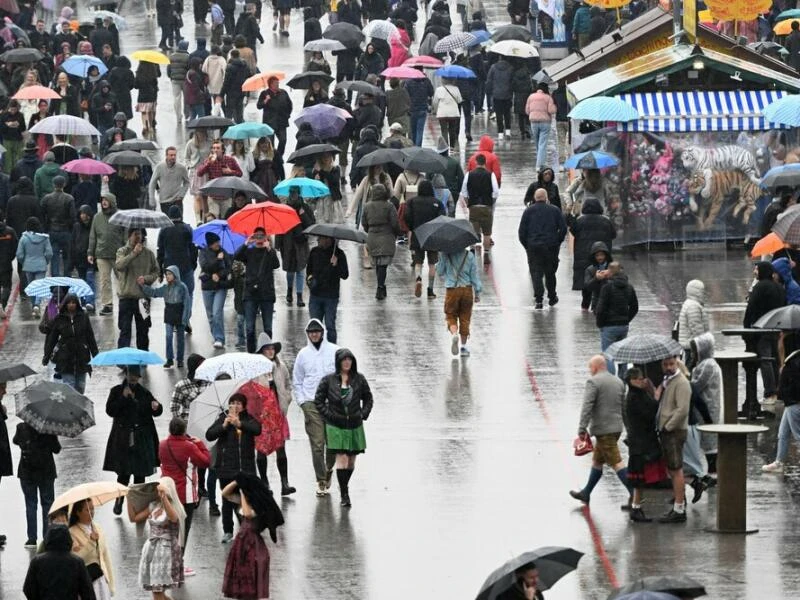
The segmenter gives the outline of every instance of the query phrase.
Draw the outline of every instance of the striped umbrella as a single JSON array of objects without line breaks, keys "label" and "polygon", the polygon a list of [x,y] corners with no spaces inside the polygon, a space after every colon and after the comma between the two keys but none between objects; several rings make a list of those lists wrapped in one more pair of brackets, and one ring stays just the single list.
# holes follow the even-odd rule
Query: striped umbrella
[{"label": "striped umbrella", "polygon": [[793,127],[800,127],[800,95],[788,95],[771,103],[763,109],[764,118],[771,123],[785,125]]},{"label": "striped umbrella", "polygon": [[636,109],[626,102],[620,99],[612,97],[604,97],[600,96],[586,99],[582,101],[569,112],[568,116],[572,119],[583,120],[624,122],[638,120],[640,115]]},{"label": "striped umbrella", "polygon": [[40,299],[47,299],[52,295],[51,291],[51,287],[69,287],[68,293],[73,294],[79,297],[87,297],[93,295],[92,289],[85,280],[68,277],[47,277],[41,279],[35,280],[28,284],[24,290],[26,295]]},{"label": "striped umbrella", "polygon": [[100,132],[86,120],[70,115],[54,115],[43,119],[29,130],[32,134],[47,134],[61,136],[100,136]]}]

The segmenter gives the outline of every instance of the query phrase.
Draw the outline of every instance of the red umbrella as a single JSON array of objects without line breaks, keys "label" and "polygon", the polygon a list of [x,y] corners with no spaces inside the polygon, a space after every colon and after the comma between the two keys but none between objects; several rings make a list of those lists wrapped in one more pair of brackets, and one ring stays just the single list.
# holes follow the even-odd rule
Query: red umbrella
[{"label": "red umbrella", "polygon": [[263,227],[267,234],[274,235],[286,233],[300,223],[300,219],[296,211],[287,205],[267,201],[248,205],[233,214],[228,220],[228,224],[233,231],[246,235],[251,236],[256,227]]},{"label": "red umbrella", "polygon": [[110,175],[116,172],[114,168],[103,162],[93,159],[85,158],[70,161],[62,165],[61,169],[68,173],[72,173],[88,175]]},{"label": "red umbrella", "polygon": [[443,61],[431,56],[415,56],[404,61],[403,66],[412,67],[421,66],[427,68],[437,68],[444,65]]},{"label": "red umbrella", "polygon": [[247,406],[248,413],[259,421],[262,426],[262,432],[256,439],[255,444],[258,451],[268,455],[284,445],[285,441],[290,436],[288,423],[280,408],[277,396],[273,390],[251,380],[240,387],[237,391],[246,396],[248,401]]}]

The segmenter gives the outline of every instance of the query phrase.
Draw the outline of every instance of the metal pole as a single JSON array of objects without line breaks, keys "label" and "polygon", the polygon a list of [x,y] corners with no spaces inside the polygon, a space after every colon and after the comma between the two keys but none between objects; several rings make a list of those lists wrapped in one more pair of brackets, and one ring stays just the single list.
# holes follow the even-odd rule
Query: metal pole
[{"label": "metal pole", "polygon": [[676,35],[682,30],[682,12],[683,0],[672,0],[673,8],[673,33],[675,36],[673,40],[673,44],[677,47],[680,43],[680,36]]}]

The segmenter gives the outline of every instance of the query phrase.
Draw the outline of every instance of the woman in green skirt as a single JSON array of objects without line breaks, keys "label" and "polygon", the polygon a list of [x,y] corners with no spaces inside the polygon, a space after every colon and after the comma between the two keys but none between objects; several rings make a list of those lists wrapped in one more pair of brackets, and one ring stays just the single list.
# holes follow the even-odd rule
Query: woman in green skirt
[{"label": "woman in green skirt", "polygon": [[351,507],[348,487],[355,465],[356,456],[366,450],[366,442],[363,425],[372,410],[373,402],[372,394],[366,378],[357,371],[356,359],[350,349],[342,348],[335,353],[335,373],[328,375],[321,380],[315,396],[315,404],[325,423],[327,446],[328,451],[335,453],[337,473],[341,496],[341,506]]}]

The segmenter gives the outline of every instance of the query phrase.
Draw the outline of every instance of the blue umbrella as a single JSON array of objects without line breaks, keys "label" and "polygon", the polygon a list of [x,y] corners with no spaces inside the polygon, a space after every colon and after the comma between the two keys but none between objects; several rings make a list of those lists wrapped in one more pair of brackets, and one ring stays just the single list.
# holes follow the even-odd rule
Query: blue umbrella
[{"label": "blue umbrella", "polygon": [[79,55],[73,56],[67,59],[62,63],[61,68],[67,73],[71,75],[83,78],[87,77],[87,74],[90,67],[95,66],[98,68],[100,76],[109,71],[105,64],[97,57],[85,55]]},{"label": "blue umbrella", "polygon": [[471,69],[456,65],[449,65],[440,68],[435,71],[435,74],[443,78],[462,79],[472,79],[477,78],[476,74]]},{"label": "blue umbrella", "polygon": [[300,195],[304,198],[318,198],[330,195],[330,190],[328,186],[317,180],[303,177],[287,179],[278,184],[274,189],[275,194],[281,196],[289,196],[290,189],[296,186],[300,188]]},{"label": "blue umbrella", "polygon": [[213,233],[220,237],[220,243],[222,248],[226,251],[232,254],[245,242],[246,236],[232,231],[226,220],[214,220],[196,228],[193,233],[193,242],[197,247],[204,248],[207,246],[205,238],[206,233]]},{"label": "blue umbrella", "polygon": [[491,39],[491,35],[488,31],[484,30],[477,30],[475,31],[470,31],[471,35],[475,38],[475,41],[468,44],[467,47],[471,48],[487,42]]},{"label": "blue umbrella", "polygon": [[73,294],[81,298],[92,296],[93,292],[88,283],[81,279],[66,277],[46,277],[32,282],[25,288],[25,292],[28,296],[43,299],[49,298],[52,295],[50,287],[69,287],[68,293]]},{"label": "blue umbrella", "polygon": [[639,113],[635,108],[626,102],[617,98],[600,96],[586,99],[581,102],[570,111],[568,117],[572,119],[577,119],[597,121],[606,121],[625,122],[639,120]]},{"label": "blue umbrella", "polygon": [[800,9],[791,9],[782,12],[776,17],[776,22],[788,19],[796,18],[800,18]]},{"label": "blue umbrella", "polygon": [[800,95],[788,95],[768,105],[763,109],[763,115],[766,121],[775,124],[781,124],[793,127],[800,127]]},{"label": "blue umbrella", "polygon": [[259,138],[273,135],[274,131],[269,125],[261,123],[251,122],[243,122],[227,129],[222,137],[224,139],[244,140],[251,138]]},{"label": "blue umbrella", "polygon": [[583,153],[575,154],[567,159],[564,164],[565,168],[596,169],[600,169],[617,166],[620,162],[615,156],[601,152],[595,151],[591,151]]},{"label": "blue umbrella", "polygon": [[129,347],[125,347],[102,352],[94,356],[89,363],[94,366],[147,365],[151,364],[158,365],[165,363],[164,359],[155,353],[150,351],[145,351]]}]

